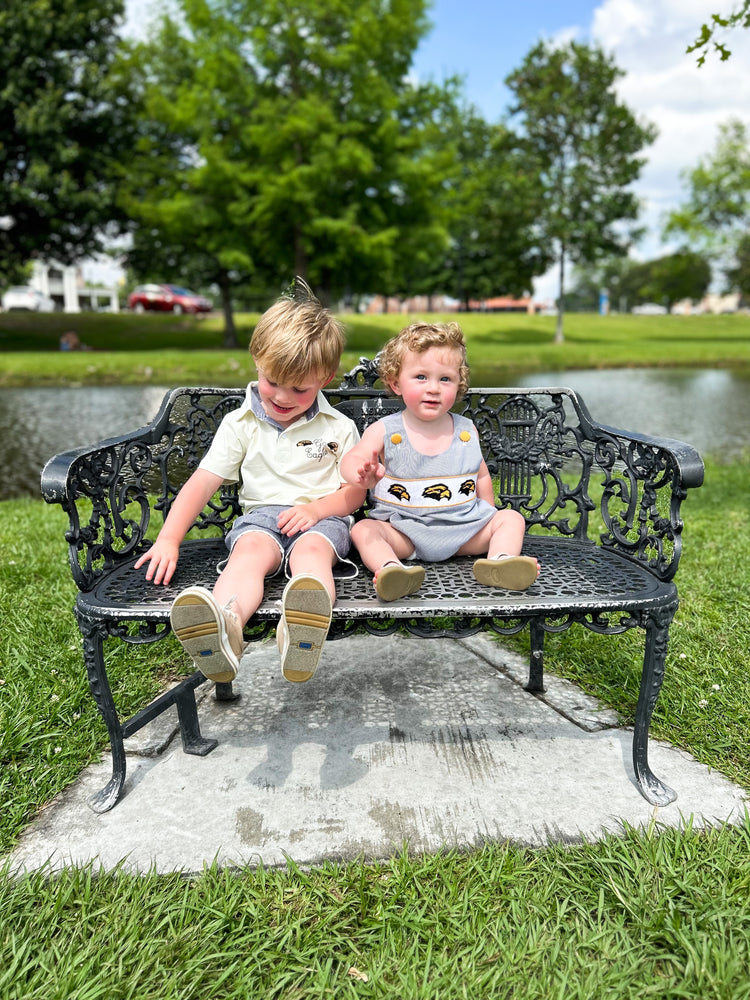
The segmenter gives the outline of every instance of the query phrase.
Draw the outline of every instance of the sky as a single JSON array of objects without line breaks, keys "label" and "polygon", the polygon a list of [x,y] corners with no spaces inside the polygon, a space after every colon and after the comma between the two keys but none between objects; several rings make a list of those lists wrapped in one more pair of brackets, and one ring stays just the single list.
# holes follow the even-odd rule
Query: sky
[{"label": "sky", "polygon": [[[735,116],[750,124],[750,30],[736,30],[726,37],[733,56],[723,63],[711,55],[699,69],[695,55],[685,51],[713,12],[728,14],[737,4],[729,0],[490,0],[434,0],[428,16],[433,26],[416,51],[412,71],[416,79],[440,82],[453,75],[462,76],[464,97],[489,121],[498,122],[507,115],[509,95],[503,81],[540,39],[555,43],[571,40],[599,44],[625,73],[617,85],[619,96],[639,118],[657,125],[659,138],[644,152],[649,160],[634,188],[642,202],[641,222],[647,227],[647,235],[633,253],[639,259],[649,259],[676,248],[662,240],[661,232],[666,214],[686,199],[687,189],[680,175],[714,150],[720,124]],[[157,0],[126,0],[126,31],[140,34]],[[535,298],[553,299],[557,291],[556,279],[552,272],[536,282]]]}]

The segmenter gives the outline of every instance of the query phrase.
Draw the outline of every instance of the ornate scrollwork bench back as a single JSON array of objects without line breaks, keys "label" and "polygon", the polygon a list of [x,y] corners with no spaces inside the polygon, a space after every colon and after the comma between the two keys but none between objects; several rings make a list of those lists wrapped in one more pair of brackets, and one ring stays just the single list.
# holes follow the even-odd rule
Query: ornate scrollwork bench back
[{"label": "ornate scrollwork bench back", "polygon": [[[650,801],[665,804],[675,794],[650,772],[647,759],[648,728],[663,676],[669,626],[678,604],[673,579],[680,560],[683,525],[679,511],[688,489],[701,485],[704,467],[696,451],[684,443],[597,425],[576,393],[566,388],[475,388],[457,405],[478,427],[486,460],[496,485],[497,505],[519,509],[528,524],[527,547],[543,563],[543,577],[524,594],[483,590],[473,579],[467,559],[433,564],[420,596],[386,606],[374,600],[368,576],[341,582],[330,638],[341,638],[361,628],[380,633],[400,627],[419,636],[471,634],[483,628],[505,636],[530,627],[531,651],[528,691],[543,691],[543,640],[546,632],[560,632],[577,623],[602,634],[616,634],[638,626],[647,632],[633,747],[633,762],[639,789]],[[195,387],[170,390],[152,422],[136,431],[53,457],[42,472],[42,494],[48,502],[61,504],[70,519],[66,533],[71,569],[79,591],[76,607],[91,689],[108,729],[113,755],[113,777],[92,803],[101,812],[115,805],[125,781],[124,739],[175,703],[185,751],[205,755],[216,743],[200,735],[193,690],[205,679],[196,673],[124,723],[119,719],[108,683],[103,647],[105,638],[152,643],[167,634],[171,592],[147,584],[131,565],[154,538],[177,493],[199,463],[225,414],[242,404],[245,390]],[[187,578],[195,572],[209,585],[222,539],[238,512],[237,487],[226,484],[198,517],[177,571]],[[364,359],[326,395],[362,428],[401,405],[377,386],[377,359]],[[277,612],[271,595],[247,626],[246,637],[259,639],[275,627]],[[217,685],[217,698],[232,698],[231,685]]]}]

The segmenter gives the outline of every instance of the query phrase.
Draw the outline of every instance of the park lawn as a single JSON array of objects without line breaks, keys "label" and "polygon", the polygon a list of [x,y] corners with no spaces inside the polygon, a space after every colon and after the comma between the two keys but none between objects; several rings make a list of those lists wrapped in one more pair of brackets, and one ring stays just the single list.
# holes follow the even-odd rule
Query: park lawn
[{"label": "park lawn", "polygon": [[[253,373],[246,349],[258,315],[240,313],[236,318],[240,349],[222,349],[222,320],[214,315],[209,318],[96,314],[33,316],[0,313],[0,386],[93,384],[242,385]],[[554,344],[555,317],[476,313],[433,315],[430,319],[459,321],[465,331],[474,386],[512,384],[514,374],[573,369],[667,366],[750,368],[750,317],[744,315],[639,317],[630,315],[602,317],[591,314],[570,314],[566,319],[566,342]],[[348,314],[341,317],[347,328],[347,346],[340,368],[341,373],[354,366],[362,355],[372,357],[411,317],[401,314],[366,316]],[[60,334],[73,327],[92,351],[62,353],[57,350]]]},{"label": "park lawn", "polygon": [[[736,999],[750,996],[750,909],[750,822],[741,827],[707,831],[652,828],[590,843],[531,850],[510,843],[416,857],[407,853],[379,863],[326,864],[304,872],[291,863],[282,870],[208,870],[199,876],[103,874],[87,868],[22,876],[0,873],[0,996],[13,1000],[148,998],[346,997],[451,998],[629,998],[633,996]],[[0,614],[4,623],[0,653],[0,854],[6,854],[32,815],[106,746],[106,734],[88,691],[72,609],[74,591],[64,553],[62,512],[31,499],[0,503]],[[750,472],[746,464],[708,463],[706,482],[684,502],[685,548],[678,578],[681,600],[671,639],[665,682],[652,724],[652,736],[669,740],[749,789],[750,678],[745,663],[745,613],[750,597],[750,573],[745,544]],[[631,721],[637,695],[642,643],[575,630],[548,638],[547,666],[572,678]],[[146,701],[181,665],[178,648],[166,639],[157,658],[149,648],[112,652],[111,677],[125,712]]]}]

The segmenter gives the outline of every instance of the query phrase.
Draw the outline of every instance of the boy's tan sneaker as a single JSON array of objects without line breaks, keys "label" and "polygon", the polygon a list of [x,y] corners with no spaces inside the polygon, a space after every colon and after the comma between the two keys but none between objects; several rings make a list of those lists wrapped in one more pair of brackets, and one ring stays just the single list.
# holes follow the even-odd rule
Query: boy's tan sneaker
[{"label": "boy's tan sneaker", "polygon": [[292,578],[286,586],[282,596],[282,612],[277,628],[277,641],[281,657],[282,675],[288,680],[294,682],[304,682],[312,678],[317,668],[324,643],[331,624],[332,606],[329,593],[323,582],[313,575],[299,575]]},{"label": "boy's tan sneaker", "polygon": [[184,589],[175,599],[170,612],[170,621],[175,635],[192,659],[195,666],[208,678],[216,682],[231,682],[236,677],[239,667],[239,660],[245,645],[240,621],[234,613],[220,606],[211,592],[204,587],[196,586]]}]

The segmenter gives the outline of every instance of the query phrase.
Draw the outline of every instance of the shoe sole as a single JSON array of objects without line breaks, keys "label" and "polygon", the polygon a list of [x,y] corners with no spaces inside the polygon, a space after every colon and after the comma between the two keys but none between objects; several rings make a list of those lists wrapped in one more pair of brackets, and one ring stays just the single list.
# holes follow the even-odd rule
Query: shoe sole
[{"label": "shoe sole", "polygon": [[193,661],[195,667],[211,680],[221,683],[233,681],[237,674],[239,662],[230,645],[223,614],[209,592],[202,593],[197,590],[183,592],[175,599],[170,612],[170,620],[174,634]]},{"label": "shoe sole", "polygon": [[420,589],[425,579],[425,569],[420,566],[405,567],[400,565],[389,565],[379,571],[375,585],[377,596],[383,601],[390,602],[412,594]]},{"label": "shoe sole", "polygon": [[314,676],[331,623],[332,607],[329,594],[323,583],[314,577],[302,576],[293,579],[287,584],[282,597],[282,612],[280,621],[282,658],[281,665],[283,677],[292,682],[306,682]]},{"label": "shoe sole", "polygon": [[503,559],[479,559],[473,563],[473,572],[476,579],[482,585],[502,588],[513,591],[525,591],[537,580],[538,568],[536,560],[530,557],[522,556],[516,556]]}]

